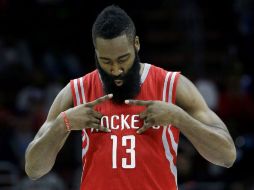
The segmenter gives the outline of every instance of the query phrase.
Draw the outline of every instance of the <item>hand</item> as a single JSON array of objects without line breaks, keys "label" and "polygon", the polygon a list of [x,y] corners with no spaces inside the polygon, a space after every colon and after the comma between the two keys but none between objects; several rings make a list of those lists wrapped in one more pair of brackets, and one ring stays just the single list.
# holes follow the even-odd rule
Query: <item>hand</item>
[{"label": "hand", "polygon": [[95,106],[112,98],[113,96],[113,94],[109,94],[95,100],[91,102],[85,103],[87,104],[82,104],[73,108],[67,110],[66,113],[68,119],[70,123],[71,129],[72,130],[81,130],[85,128],[92,128],[97,129],[104,132],[111,132],[111,130],[105,127],[101,126],[101,122],[102,114],[98,112],[93,109],[94,107]]},{"label": "hand", "polygon": [[140,118],[144,120],[144,124],[141,128],[137,130],[137,133],[140,134],[144,132],[149,128],[153,126],[166,126],[170,124],[174,124],[178,117],[179,113],[180,110],[178,106],[161,101],[153,101],[135,100],[125,100],[126,104],[142,106],[146,106],[146,110],[145,111],[140,113]]}]

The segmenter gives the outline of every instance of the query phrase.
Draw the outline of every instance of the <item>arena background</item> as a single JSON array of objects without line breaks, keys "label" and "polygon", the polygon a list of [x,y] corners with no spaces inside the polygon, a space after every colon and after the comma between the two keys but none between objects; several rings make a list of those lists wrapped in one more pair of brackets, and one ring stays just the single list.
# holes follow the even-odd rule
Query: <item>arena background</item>
[{"label": "arena background", "polygon": [[81,162],[81,140],[79,132],[73,132],[58,156],[52,172],[35,182],[29,180],[24,173],[24,157],[25,149],[45,119],[48,109],[59,90],[72,79],[89,72],[95,68],[94,61],[94,53],[91,37],[91,28],[97,14],[107,5],[114,3],[119,5],[126,10],[136,23],[137,33],[140,37],[141,45],[140,57],[143,62],[148,62],[162,67],[169,70],[179,70],[196,84],[211,108],[220,116],[227,125],[237,147],[237,160],[232,168],[226,169],[210,164],[199,155],[182,135],[179,147],[178,168],[179,190],[254,190],[253,157],[254,144],[253,125],[254,107],[253,92],[253,68],[252,70],[254,47],[254,0],[248,0],[212,0],[205,1],[197,0],[115,1],[92,0],[88,1],[74,0],[70,1],[58,0],[29,0],[25,1],[11,0],[0,0],[0,167],[0,189],[31,189],[50,190],[65,189],[75,190],[79,189]]}]

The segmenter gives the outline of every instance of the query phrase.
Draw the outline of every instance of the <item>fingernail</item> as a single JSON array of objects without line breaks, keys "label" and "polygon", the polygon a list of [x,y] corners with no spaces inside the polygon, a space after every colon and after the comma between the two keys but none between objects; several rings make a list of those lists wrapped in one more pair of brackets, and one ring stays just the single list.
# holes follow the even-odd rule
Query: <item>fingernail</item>
[{"label": "fingernail", "polygon": [[129,104],[130,101],[129,100],[125,100],[125,103],[128,104]]},{"label": "fingernail", "polygon": [[113,97],[113,94],[108,94],[108,97],[111,98]]},{"label": "fingernail", "polygon": [[106,128],[107,130],[107,132],[111,132],[112,131],[108,128]]},{"label": "fingernail", "polygon": [[140,131],[137,131],[137,134],[140,134]]}]

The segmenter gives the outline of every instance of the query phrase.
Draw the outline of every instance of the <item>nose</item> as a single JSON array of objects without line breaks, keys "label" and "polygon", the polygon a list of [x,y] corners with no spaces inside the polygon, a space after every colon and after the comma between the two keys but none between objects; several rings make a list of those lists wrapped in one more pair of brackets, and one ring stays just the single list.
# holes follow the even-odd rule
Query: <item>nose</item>
[{"label": "nose", "polygon": [[111,67],[111,74],[115,76],[118,76],[122,74],[123,73],[123,69],[117,64],[113,64]]}]

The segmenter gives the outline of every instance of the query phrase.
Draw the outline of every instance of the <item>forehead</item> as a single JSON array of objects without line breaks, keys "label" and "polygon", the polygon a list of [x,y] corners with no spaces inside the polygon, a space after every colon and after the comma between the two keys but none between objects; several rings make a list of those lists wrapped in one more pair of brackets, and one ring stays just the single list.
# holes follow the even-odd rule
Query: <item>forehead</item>
[{"label": "forehead", "polygon": [[111,58],[120,56],[127,53],[131,53],[131,50],[132,52],[134,48],[133,45],[127,37],[126,35],[123,35],[112,39],[96,38],[96,46],[95,51],[96,49],[97,56],[103,57],[107,57]]}]

